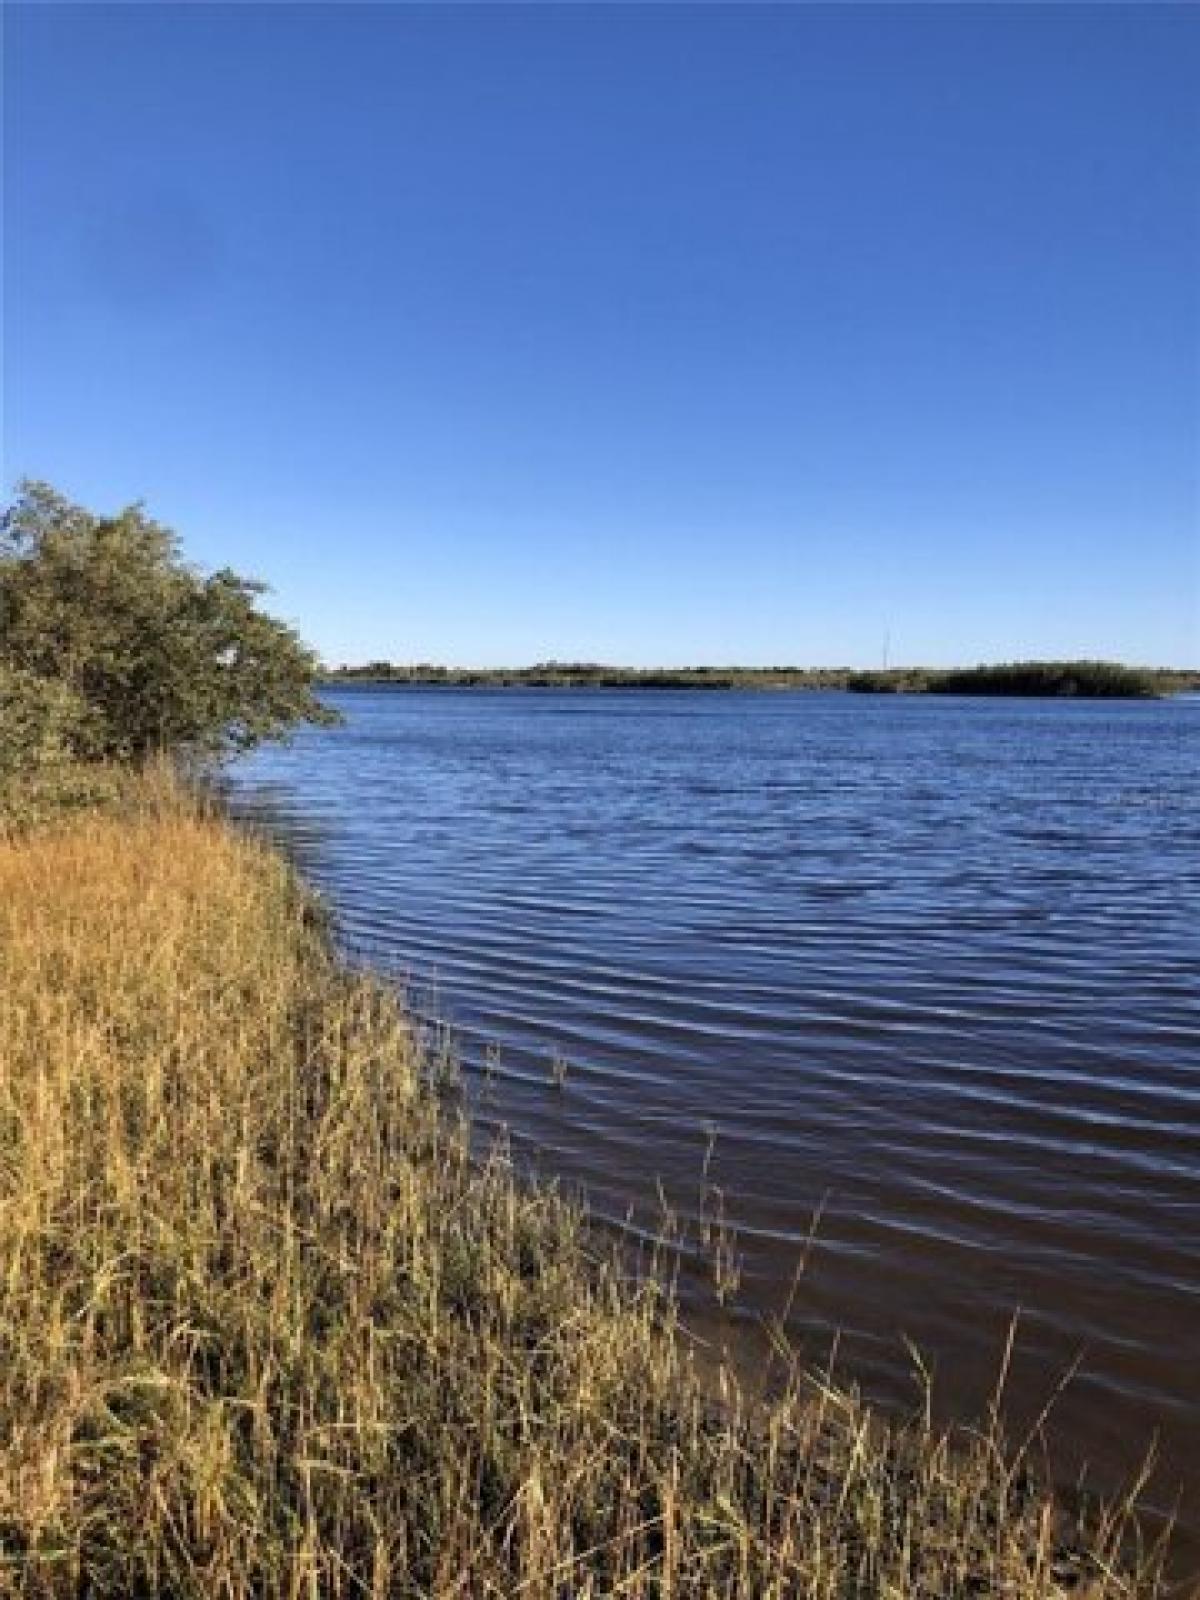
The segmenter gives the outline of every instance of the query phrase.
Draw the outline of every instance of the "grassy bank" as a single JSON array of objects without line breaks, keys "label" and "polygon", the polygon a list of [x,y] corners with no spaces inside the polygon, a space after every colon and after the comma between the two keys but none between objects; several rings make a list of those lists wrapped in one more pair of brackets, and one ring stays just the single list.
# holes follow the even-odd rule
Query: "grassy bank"
[{"label": "grassy bank", "polygon": [[193,809],[163,782],[123,788],[110,811],[89,810],[0,839],[0,1591],[23,1595],[569,1597],[1016,1597],[1152,1595],[1155,1561],[1133,1572],[1120,1516],[1069,1529],[1024,1464],[1004,1454],[994,1427],[947,1441],[921,1421],[885,1428],[851,1396],[781,1360],[772,1400],[751,1398],[725,1373],[716,1394],[694,1371],[669,1291],[627,1271],[553,1192],[516,1183],[502,1148],[473,1161],[465,1123],[389,989],[338,968],[312,905],[278,855]]}]

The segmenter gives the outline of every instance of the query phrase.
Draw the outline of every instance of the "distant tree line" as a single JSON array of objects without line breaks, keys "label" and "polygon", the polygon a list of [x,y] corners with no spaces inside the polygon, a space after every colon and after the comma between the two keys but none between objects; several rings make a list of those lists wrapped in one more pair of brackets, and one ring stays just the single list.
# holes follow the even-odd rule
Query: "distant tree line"
[{"label": "distant tree line", "polygon": [[400,664],[378,660],[358,666],[344,666],[329,674],[329,681],[466,688],[741,689],[845,690],[865,694],[900,693],[1107,698],[1142,698],[1200,689],[1200,673],[1169,669],[1140,669],[1099,661],[1014,663],[948,671],[920,668],[898,668],[865,672],[849,668],[624,668],[592,663],[547,661],[523,668],[476,669],[444,667],[428,663]]},{"label": "distant tree line", "polygon": [[521,668],[455,668],[424,663],[400,664],[384,661],[375,661],[360,665],[342,666],[326,674],[327,681],[387,683],[416,686],[479,687],[690,689],[784,688],[843,689],[854,674],[851,668],[822,669],[711,667],[679,668],[624,668],[604,664],[548,661]]},{"label": "distant tree line", "polygon": [[969,696],[1119,698],[1150,698],[1200,684],[1200,674],[1176,673],[1167,670],[1133,668],[1103,661],[1035,662],[1006,663],[943,671],[927,669],[904,669],[888,672],[866,672],[855,674],[846,686],[854,693],[922,693]]},{"label": "distant tree line", "polygon": [[929,693],[958,695],[990,695],[1022,697],[1154,698],[1162,691],[1159,676],[1150,671],[1107,662],[1086,660],[1073,662],[1017,662],[935,674],[925,686]]},{"label": "distant tree line", "polygon": [[[755,686],[792,686],[797,674],[789,669],[685,668],[624,668],[595,663],[546,661],[519,669],[453,668],[426,663],[398,664],[387,661],[373,661],[360,666],[343,666],[327,676],[333,681],[365,681],[428,686],[471,687],[603,688],[726,689],[748,685],[753,678]],[[840,687],[846,676],[846,671],[818,671],[803,676],[821,680],[820,687]]]}]

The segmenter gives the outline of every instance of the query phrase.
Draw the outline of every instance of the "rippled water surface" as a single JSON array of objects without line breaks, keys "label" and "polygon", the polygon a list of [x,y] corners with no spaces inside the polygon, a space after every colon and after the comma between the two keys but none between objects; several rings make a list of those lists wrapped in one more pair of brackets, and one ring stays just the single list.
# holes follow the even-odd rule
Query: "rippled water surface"
[{"label": "rippled water surface", "polygon": [[[720,1187],[745,1263],[737,1313],[718,1315],[702,1255],[687,1259],[683,1287],[702,1334],[754,1343],[753,1320],[782,1307],[817,1209],[823,1211],[790,1322],[811,1355],[824,1359],[839,1328],[838,1367],[886,1403],[914,1400],[908,1337],[933,1361],[942,1410],[967,1415],[985,1404],[1013,1310],[1022,1314],[1008,1403],[1014,1428],[1032,1423],[1074,1360],[1080,1370],[1054,1404],[1059,1471],[1087,1459],[1104,1484],[1132,1466],[1153,1432],[1160,1436],[1159,1502],[1183,1486],[1185,1527],[1200,1530],[1200,827],[1196,780],[1200,701],[1131,704],[875,699],[836,695],[348,689],[332,694],[348,724],[246,762],[235,775],[238,805],[282,831],[335,907],[346,944],[409,983],[416,1000],[458,1025],[469,1068],[487,1043],[500,1046],[499,1075],[483,1115],[505,1120],[538,1168],[581,1184],[600,1213],[653,1226],[661,1189],[684,1221],[699,1216],[707,1184]],[[569,1064],[561,1091],[548,1082],[555,1054]]]}]

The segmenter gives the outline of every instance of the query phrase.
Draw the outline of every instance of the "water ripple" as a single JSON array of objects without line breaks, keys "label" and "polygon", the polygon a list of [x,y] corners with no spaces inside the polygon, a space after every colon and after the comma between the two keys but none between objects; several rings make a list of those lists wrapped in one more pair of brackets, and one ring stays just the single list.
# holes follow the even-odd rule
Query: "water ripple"
[{"label": "water ripple", "polygon": [[[1033,1417],[1081,1351],[1082,1373],[1056,1405],[1071,1469],[1086,1456],[1108,1484],[1136,1465],[1149,1434],[1159,1432],[1163,1502],[1182,1483],[1185,1527],[1200,1538],[1200,835],[1196,751],[1200,706],[870,701],[827,695],[507,694],[354,690],[339,695],[348,725],[251,760],[232,775],[237,806],[279,832],[332,901],[347,950],[404,983],[417,1010],[454,1019],[471,1070],[488,1043],[501,1049],[494,1097],[480,1103],[481,1126],[510,1125],[519,1159],[586,1190],[599,1218],[652,1237],[663,1194],[692,1234],[681,1248],[682,1282],[701,1337],[753,1341],[754,1318],[780,1309],[818,1208],[824,1211],[791,1331],[817,1357],[839,1329],[842,1368],[885,1402],[909,1402],[915,1393],[901,1332],[930,1354],[946,1411],[969,1413],[986,1402],[1009,1317],[1020,1309],[1023,1329],[1009,1393],[1015,1427]],[[732,1316],[716,1309],[698,1236],[709,1182],[719,1183],[746,1262],[741,1305]],[[564,1091],[549,1087],[553,1053],[570,1063]]]}]

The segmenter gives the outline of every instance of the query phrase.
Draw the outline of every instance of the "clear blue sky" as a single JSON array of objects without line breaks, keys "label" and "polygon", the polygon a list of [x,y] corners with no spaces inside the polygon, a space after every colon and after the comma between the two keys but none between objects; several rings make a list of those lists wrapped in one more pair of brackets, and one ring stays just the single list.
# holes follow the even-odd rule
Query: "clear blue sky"
[{"label": "clear blue sky", "polygon": [[943,663],[1035,655],[1091,655],[1189,665],[1200,659],[1197,541],[1200,11],[1190,5],[794,7],[36,6],[5,7],[5,481],[39,475],[100,509],[143,498],[205,565],[230,564],[270,580],[275,604],[333,661],[375,657],[494,665],[554,657],[630,662],[877,663],[889,628],[893,661]]}]

